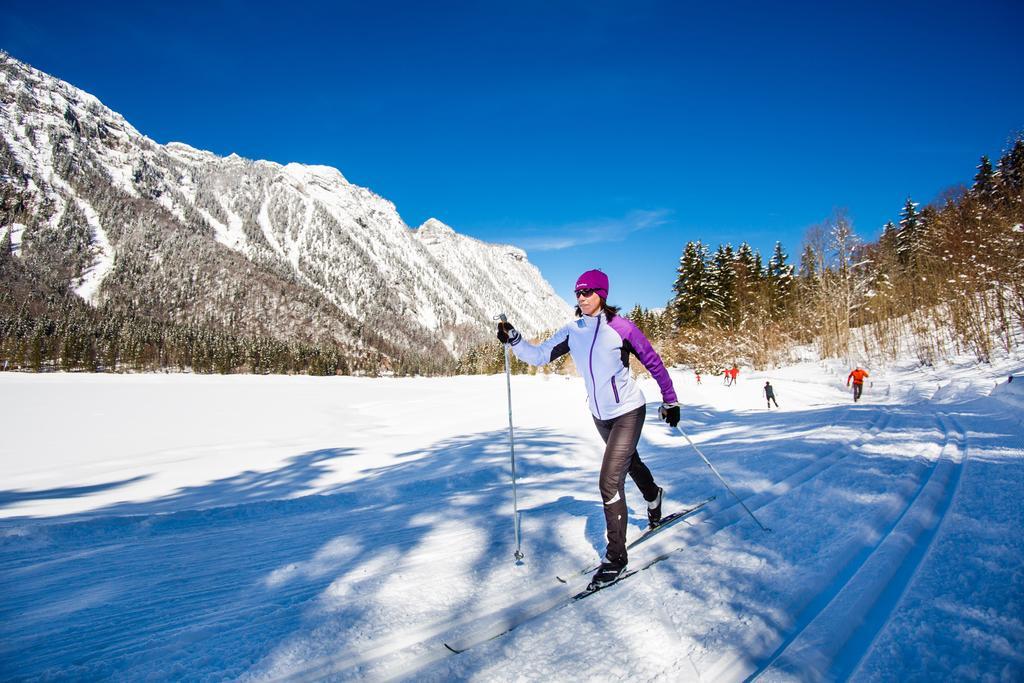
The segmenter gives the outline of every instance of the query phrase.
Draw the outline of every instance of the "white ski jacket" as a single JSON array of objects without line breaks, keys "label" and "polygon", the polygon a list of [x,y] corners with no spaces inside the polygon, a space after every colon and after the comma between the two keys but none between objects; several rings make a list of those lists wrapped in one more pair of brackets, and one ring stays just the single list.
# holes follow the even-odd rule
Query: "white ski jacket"
[{"label": "white ski jacket", "polygon": [[641,331],[629,320],[618,315],[609,320],[603,310],[595,316],[583,316],[566,325],[545,341],[537,345],[524,341],[517,332],[510,339],[513,352],[520,360],[535,366],[545,365],[567,353],[571,354],[578,371],[584,379],[591,413],[598,419],[610,420],[646,404],[646,399],[629,373],[629,353],[635,355],[658,383],[664,403],[675,403],[677,399],[671,379],[661,359]]}]

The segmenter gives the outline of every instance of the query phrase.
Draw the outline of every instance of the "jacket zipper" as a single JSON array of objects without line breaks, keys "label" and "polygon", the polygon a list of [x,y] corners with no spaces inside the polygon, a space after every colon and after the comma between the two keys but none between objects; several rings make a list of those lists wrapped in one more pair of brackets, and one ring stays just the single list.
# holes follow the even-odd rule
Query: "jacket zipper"
[{"label": "jacket zipper", "polygon": [[597,322],[589,354],[589,368],[592,382],[593,398],[596,411],[599,419],[603,419],[601,415],[597,393],[596,381],[593,370],[593,351],[600,326],[601,319],[600,314],[597,318]]},{"label": "jacket zipper", "polygon": [[611,378],[611,384],[614,397],[617,404],[620,400],[616,384],[615,377],[614,374]]}]

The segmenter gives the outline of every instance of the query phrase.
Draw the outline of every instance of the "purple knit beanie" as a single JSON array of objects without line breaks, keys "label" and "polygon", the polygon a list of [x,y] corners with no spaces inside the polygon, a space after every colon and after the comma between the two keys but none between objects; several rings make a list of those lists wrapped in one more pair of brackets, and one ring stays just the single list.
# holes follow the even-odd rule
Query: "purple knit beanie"
[{"label": "purple knit beanie", "polygon": [[601,271],[596,269],[587,271],[580,275],[575,285],[574,292],[583,289],[593,289],[600,295],[602,299],[607,300],[608,296],[609,282],[607,275]]}]

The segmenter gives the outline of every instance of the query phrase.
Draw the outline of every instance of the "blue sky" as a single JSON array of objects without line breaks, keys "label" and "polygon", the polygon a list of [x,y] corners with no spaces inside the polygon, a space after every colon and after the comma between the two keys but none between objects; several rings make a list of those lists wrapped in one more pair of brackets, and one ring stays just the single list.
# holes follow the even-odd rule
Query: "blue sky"
[{"label": "blue sky", "polygon": [[597,266],[611,275],[611,303],[657,307],[666,303],[685,241],[750,243],[766,256],[779,239],[795,262],[805,230],[843,206],[861,235],[874,240],[884,222],[895,218],[907,195],[924,204],[952,185],[970,182],[981,154],[998,157],[1011,137],[1024,129],[1024,54],[1019,41],[1024,2],[801,3],[571,2],[360,2],[46,3],[6,0],[0,20],[0,49],[92,93],[157,142],[181,141],[222,155],[336,166],[350,180],[389,198],[412,227],[433,216],[476,238],[519,245],[567,301],[577,273]]}]

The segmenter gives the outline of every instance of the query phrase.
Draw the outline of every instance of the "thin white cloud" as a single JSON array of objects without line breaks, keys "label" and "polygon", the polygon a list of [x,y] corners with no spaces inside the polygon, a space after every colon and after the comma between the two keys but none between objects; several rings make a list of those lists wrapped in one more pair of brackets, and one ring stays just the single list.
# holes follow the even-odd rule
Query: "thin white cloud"
[{"label": "thin white cloud", "polygon": [[[528,230],[524,236],[516,241],[518,246],[531,251],[542,251],[559,250],[587,244],[622,241],[635,232],[667,224],[672,211],[667,209],[633,210],[622,217],[583,221],[537,229]],[[529,236],[533,232],[537,236]]]}]

